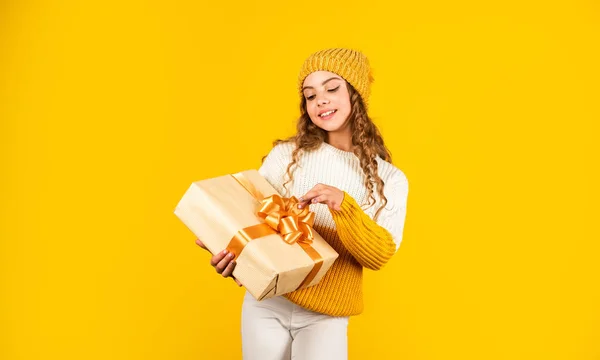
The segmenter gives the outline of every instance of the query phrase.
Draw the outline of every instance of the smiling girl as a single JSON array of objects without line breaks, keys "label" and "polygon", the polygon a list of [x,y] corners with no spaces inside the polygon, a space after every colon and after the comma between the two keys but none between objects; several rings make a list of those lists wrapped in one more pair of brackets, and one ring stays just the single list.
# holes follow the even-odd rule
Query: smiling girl
[{"label": "smiling girl", "polygon": [[[300,112],[296,134],[289,139],[276,141],[274,147],[265,158],[259,171],[282,196],[298,196],[301,207],[308,206],[315,214],[314,228],[340,255],[319,284],[277,297],[258,301],[246,292],[242,312],[242,347],[244,360],[279,360],[338,360],[347,359],[347,330],[349,317],[363,312],[363,294],[362,289],[363,269],[380,270],[397,251],[402,240],[408,193],[408,181],[403,172],[391,164],[391,157],[377,128],[367,113],[372,78],[369,62],[363,53],[350,49],[334,48],[316,52],[306,59],[300,71],[298,89],[301,95]],[[212,257],[211,264],[223,277],[230,277],[235,266],[230,255],[223,251]],[[205,247],[198,239],[196,244]]]}]

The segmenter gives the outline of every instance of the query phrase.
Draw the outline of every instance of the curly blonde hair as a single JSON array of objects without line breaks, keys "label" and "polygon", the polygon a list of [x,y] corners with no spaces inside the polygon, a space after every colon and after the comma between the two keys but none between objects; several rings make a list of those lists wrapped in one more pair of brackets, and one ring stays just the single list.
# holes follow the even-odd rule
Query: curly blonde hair
[{"label": "curly blonde hair", "polygon": [[[352,134],[353,153],[360,159],[361,168],[366,177],[364,185],[367,189],[369,207],[375,205],[376,200],[373,194],[375,185],[377,186],[378,194],[383,203],[376,212],[374,218],[376,219],[381,211],[387,204],[387,199],[384,194],[384,183],[378,174],[378,165],[376,159],[377,155],[384,160],[391,163],[391,155],[384,142],[380,132],[367,113],[366,107],[361,96],[352,85],[346,82],[350,99],[351,107],[349,118]],[[327,132],[314,124],[311,120],[306,109],[306,99],[302,97],[300,108],[301,115],[297,123],[297,134],[286,139],[278,139],[273,142],[273,146],[286,142],[295,142],[296,147],[292,154],[292,162],[288,165],[286,173],[289,179],[283,185],[287,191],[286,185],[292,181],[292,175],[303,152],[317,149],[326,139]]]}]

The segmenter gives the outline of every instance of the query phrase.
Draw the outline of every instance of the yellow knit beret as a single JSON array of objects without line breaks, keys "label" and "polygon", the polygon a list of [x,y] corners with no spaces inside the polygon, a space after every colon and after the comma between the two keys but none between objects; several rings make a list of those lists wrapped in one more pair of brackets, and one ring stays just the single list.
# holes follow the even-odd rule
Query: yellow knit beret
[{"label": "yellow knit beret", "polygon": [[312,54],[304,61],[299,74],[299,91],[302,93],[303,82],[307,76],[316,71],[328,71],[337,74],[353,86],[361,96],[366,107],[368,102],[370,93],[370,87],[373,80],[370,65],[366,56],[362,53],[355,50],[344,48],[331,48],[318,51]]}]

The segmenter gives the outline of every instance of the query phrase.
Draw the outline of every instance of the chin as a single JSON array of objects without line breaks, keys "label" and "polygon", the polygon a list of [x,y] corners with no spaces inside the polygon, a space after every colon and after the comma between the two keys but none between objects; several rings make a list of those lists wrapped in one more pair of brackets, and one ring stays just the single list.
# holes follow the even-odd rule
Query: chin
[{"label": "chin", "polygon": [[333,119],[328,121],[326,120],[316,119],[318,120],[311,119],[312,122],[318,127],[324,130],[329,132],[333,132],[339,130],[344,124],[344,122],[339,121]]},{"label": "chin", "polygon": [[334,132],[340,129],[341,128],[343,124],[337,124],[324,122],[320,121],[321,122],[314,122],[315,125],[320,128],[328,132]]}]

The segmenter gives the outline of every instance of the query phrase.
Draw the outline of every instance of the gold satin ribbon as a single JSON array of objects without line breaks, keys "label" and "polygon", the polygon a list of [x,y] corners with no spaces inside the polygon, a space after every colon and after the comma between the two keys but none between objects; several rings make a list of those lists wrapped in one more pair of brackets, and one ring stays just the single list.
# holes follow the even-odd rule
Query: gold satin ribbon
[{"label": "gold satin ribbon", "polygon": [[295,197],[289,198],[283,198],[276,194],[262,200],[258,214],[268,225],[282,234],[285,242],[291,244],[301,241],[311,244],[314,238],[312,227],[314,220],[314,213],[308,211],[308,206],[298,210],[298,201]]},{"label": "gold satin ribbon", "polygon": [[278,233],[272,229],[268,224],[262,223],[263,224],[254,225],[243,229],[237,232],[227,245],[226,250],[234,254],[234,258],[232,260],[238,257],[241,252],[246,245],[251,241],[265,236]]},{"label": "gold satin ribbon", "polygon": [[298,201],[295,197],[283,198],[276,194],[265,198],[261,193],[242,173],[230,175],[259,202],[259,208],[257,215],[266,222],[245,228],[236,233],[226,248],[234,254],[234,259],[238,257],[246,245],[252,240],[272,234],[279,233],[284,241],[291,245],[297,242],[314,262],[314,266],[297,289],[301,288],[313,280],[323,265],[323,259],[320,255],[311,245],[314,238],[314,233],[312,228],[314,221],[314,213],[310,212],[308,208],[298,209]]},{"label": "gold satin ribbon", "polygon": [[264,198],[264,195],[241,173],[238,173],[230,175],[243,187],[258,201],[259,201]]}]

